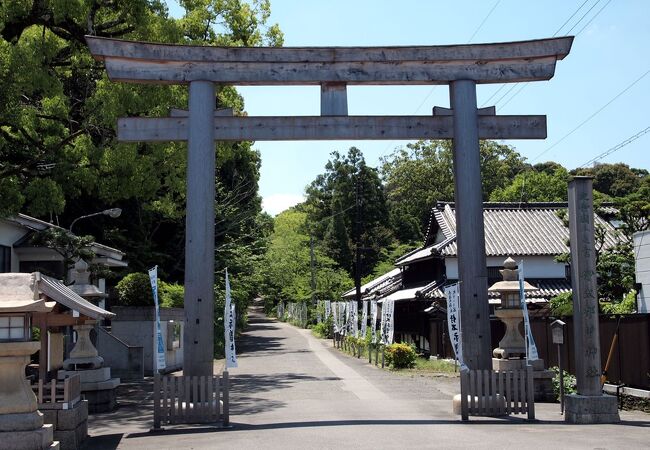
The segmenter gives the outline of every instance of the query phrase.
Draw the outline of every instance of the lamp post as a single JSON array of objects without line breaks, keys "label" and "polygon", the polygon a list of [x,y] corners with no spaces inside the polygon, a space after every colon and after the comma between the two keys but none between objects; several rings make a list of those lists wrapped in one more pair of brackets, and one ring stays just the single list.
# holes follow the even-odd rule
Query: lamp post
[{"label": "lamp post", "polygon": [[69,227],[69,230],[72,234],[72,230],[75,223],[80,220],[83,219],[99,215],[104,215],[108,216],[112,218],[116,218],[120,216],[122,211],[120,208],[113,208],[109,209],[86,215],[81,216],[77,218],[72,221]]}]

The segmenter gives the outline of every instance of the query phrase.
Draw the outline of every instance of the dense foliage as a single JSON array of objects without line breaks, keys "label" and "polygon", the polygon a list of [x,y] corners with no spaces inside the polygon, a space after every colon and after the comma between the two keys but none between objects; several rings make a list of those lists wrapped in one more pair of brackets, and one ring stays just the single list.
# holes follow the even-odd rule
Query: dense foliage
[{"label": "dense foliage", "polygon": [[415,349],[412,345],[403,343],[395,343],[390,345],[386,346],[385,351],[386,362],[391,367],[395,369],[411,368],[415,367],[417,357],[417,353]]},{"label": "dense foliage", "polygon": [[[118,304],[122,306],[154,306],[154,300],[149,275],[144,273],[135,272],[126,276],[117,283],[116,287]],[[165,307],[183,307],[183,302],[184,291],[183,286],[174,283],[168,283],[158,279],[158,293],[160,306]]]},{"label": "dense foliage", "polygon": [[[269,24],[270,0],[182,0],[178,2],[184,13],[179,19],[171,17],[163,0],[23,0],[0,2],[0,217],[22,212],[67,226],[77,217],[112,207],[122,207],[122,216],[116,220],[98,216],[75,225],[77,235],[92,235],[99,241],[127,252],[129,271],[142,272],[156,264],[164,280],[183,281],[184,251],[186,146],[180,143],[124,144],[115,141],[115,127],[118,116],[166,116],[170,108],[184,108],[187,104],[187,87],[109,82],[102,63],[91,58],[84,36],[89,35],[156,42],[233,46],[281,45],[283,38],[278,26]],[[222,291],[224,267],[229,267],[239,297],[250,301],[259,290],[253,263],[264,253],[265,239],[272,227],[270,218],[262,213],[258,188],[260,157],[249,142],[218,145],[215,202],[217,216],[216,253],[217,289]],[[233,87],[222,87],[215,100],[218,107],[231,107],[236,114],[243,114],[244,102]],[[179,304],[179,286],[174,292],[174,304]],[[48,237],[53,246],[62,246]]]}]

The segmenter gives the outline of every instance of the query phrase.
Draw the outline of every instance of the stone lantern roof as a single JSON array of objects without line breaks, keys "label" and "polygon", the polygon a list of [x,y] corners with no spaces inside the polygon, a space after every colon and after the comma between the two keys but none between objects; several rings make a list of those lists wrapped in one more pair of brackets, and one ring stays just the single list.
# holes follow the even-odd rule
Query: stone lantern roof
[{"label": "stone lantern roof", "polygon": [[[519,292],[520,288],[518,277],[517,263],[510,256],[503,262],[504,269],[500,270],[503,280],[496,283],[489,287],[488,292]],[[524,280],[524,291],[528,292],[537,290],[539,289]]]},{"label": "stone lantern roof", "polygon": [[45,312],[43,313],[51,312],[56,303],[54,302],[46,302],[45,297],[42,297],[38,287],[40,279],[40,273],[36,272],[34,273],[10,273],[0,274],[0,313],[32,312],[30,313]]}]

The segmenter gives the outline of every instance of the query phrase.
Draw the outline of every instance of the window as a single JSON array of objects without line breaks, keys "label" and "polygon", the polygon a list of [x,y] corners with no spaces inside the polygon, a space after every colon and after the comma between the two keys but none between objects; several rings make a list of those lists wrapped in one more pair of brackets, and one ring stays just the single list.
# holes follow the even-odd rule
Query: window
[{"label": "window", "polygon": [[6,273],[11,272],[11,247],[0,245],[0,273]]},{"label": "window", "polygon": [[29,326],[29,319],[21,315],[19,316],[0,316],[0,341],[25,341],[29,337],[27,330]]}]

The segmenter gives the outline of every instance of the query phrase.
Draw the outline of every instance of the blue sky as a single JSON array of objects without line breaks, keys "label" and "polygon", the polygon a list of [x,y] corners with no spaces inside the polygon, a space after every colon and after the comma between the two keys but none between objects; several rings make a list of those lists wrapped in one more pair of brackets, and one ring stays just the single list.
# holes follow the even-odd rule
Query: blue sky
[{"label": "blue sky", "polygon": [[[277,22],[285,34],[285,46],[333,46],[434,45],[493,42],[535,39],[578,33],[568,57],[558,63],[553,80],[497,89],[502,85],[482,85],[478,87],[478,106],[496,105],[497,114],[546,114],[548,119],[548,139],[540,141],[507,141],[532,163],[554,160],[571,169],[577,167],[650,127],[650,2],[642,0],[552,0],[541,1],[503,0],[430,1],[342,0],[315,1],[271,0],[271,23]],[[331,151],[345,152],[352,145],[361,148],[369,165],[378,165],[380,157],[407,143],[400,141],[325,141],[321,142],[259,142],[254,145],[262,154],[260,189],[266,211],[275,214],[301,200],[305,187],[322,171]],[[432,106],[449,106],[448,87],[411,86],[407,87],[348,87],[349,115],[430,115]],[[319,115],[319,87],[240,87],[249,115]],[[649,132],[600,161],[605,162],[624,162],[635,167],[650,169],[650,136]],[[169,0],[171,15],[178,16],[181,11]]]}]

